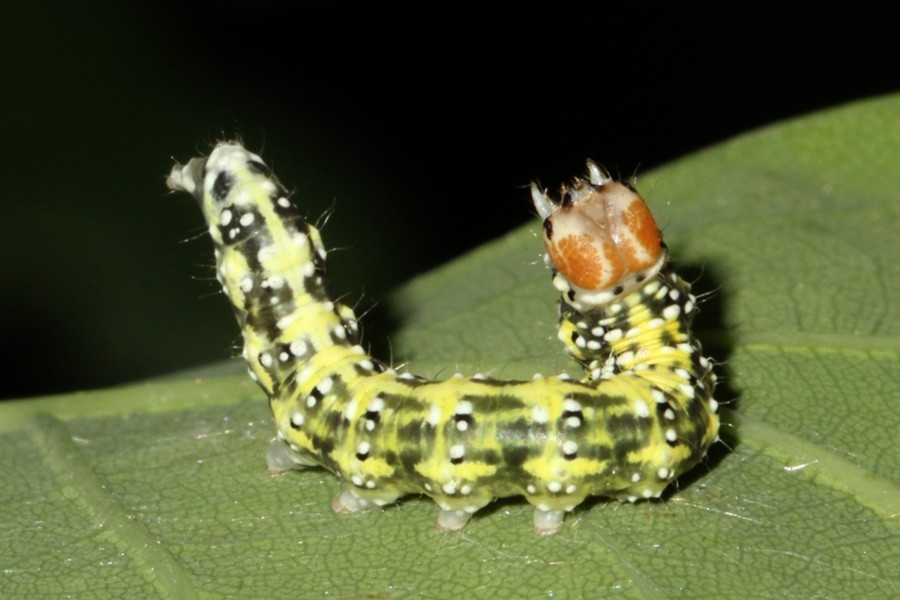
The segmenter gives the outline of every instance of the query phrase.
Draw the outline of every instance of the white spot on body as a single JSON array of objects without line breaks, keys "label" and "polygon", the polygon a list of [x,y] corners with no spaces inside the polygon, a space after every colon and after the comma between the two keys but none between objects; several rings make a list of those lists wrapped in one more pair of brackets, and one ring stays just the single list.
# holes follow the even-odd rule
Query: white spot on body
[{"label": "white spot on body", "polygon": [[439,424],[441,419],[442,413],[440,406],[436,404],[432,404],[429,408],[428,417],[427,415],[426,422],[431,426],[435,427]]},{"label": "white spot on body", "polygon": [[642,399],[638,399],[634,404],[635,415],[639,418],[647,418],[650,416],[650,412],[649,407],[646,401]]},{"label": "white spot on body", "polygon": [[648,329],[657,329],[662,327],[665,325],[665,321],[660,318],[653,318],[647,324]]},{"label": "white spot on body", "polygon": [[344,410],[344,417],[349,420],[351,420],[355,418],[358,407],[358,402],[356,398],[352,398],[347,404]]},{"label": "white spot on body", "polygon": [[289,348],[291,353],[296,357],[301,357],[305,355],[307,351],[307,345],[304,341],[300,340],[296,340],[290,344]]},{"label": "white spot on body", "polygon": [[263,285],[272,289],[279,289],[283,287],[285,283],[284,277],[279,275],[273,275],[266,279],[263,283]]},{"label": "white spot on body", "polygon": [[458,402],[455,409],[455,414],[460,415],[471,415],[474,408],[472,402],[467,400],[463,400]]},{"label": "white spot on body", "polygon": [[633,361],[635,357],[635,353],[631,351],[627,351],[622,353],[616,357],[616,362],[619,366],[623,366]]},{"label": "white spot on body", "polygon": [[333,388],[333,379],[329,377],[326,377],[316,386],[320,392],[323,396],[329,394]]},{"label": "white spot on body", "polygon": [[297,318],[297,313],[291,313],[281,318],[276,322],[276,326],[279,330],[284,331],[290,327]]},{"label": "white spot on body", "polygon": [[566,412],[582,412],[582,406],[578,401],[571,398],[568,398],[563,401],[563,410]]},{"label": "white spot on body", "polygon": [[603,335],[604,340],[611,343],[622,339],[624,335],[622,329],[617,328],[609,331]]},{"label": "white spot on body", "polygon": [[695,391],[693,387],[686,383],[678,386],[679,391],[685,396],[690,399],[694,399],[695,395]]}]

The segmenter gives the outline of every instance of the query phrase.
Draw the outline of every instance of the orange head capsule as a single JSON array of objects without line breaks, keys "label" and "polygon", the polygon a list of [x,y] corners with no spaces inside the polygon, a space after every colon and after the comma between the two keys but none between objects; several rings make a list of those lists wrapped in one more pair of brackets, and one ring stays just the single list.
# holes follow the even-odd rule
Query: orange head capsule
[{"label": "orange head capsule", "polygon": [[532,184],[532,195],[535,207],[543,220],[543,235],[547,253],[555,268],[575,290],[600,301],[629,291],[646,278],[656,274],[665,262],[666,255],[658,227],[643,199],[628,185],[613,180],[592,163],[588,161],[589,179],[578,178],[572,187],[562,187],[560,204],[552,201],[536,185]]}]

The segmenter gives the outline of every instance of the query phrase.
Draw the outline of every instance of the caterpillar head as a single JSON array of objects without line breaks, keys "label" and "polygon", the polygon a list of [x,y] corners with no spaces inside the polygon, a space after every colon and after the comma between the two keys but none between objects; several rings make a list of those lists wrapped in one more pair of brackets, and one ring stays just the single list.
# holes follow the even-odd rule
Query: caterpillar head
[{"label": "caterpillar head", "polygon": [[559,203],[553,200],[533,182],[531,188],[534,206],[543,220],[543,237],[548,258],[557,273],[553,282],[571,304],[581,311],[605,304],[636,289],[644,282],[657,274],[666,262],[667,254],[658,227],[643,199],[627,184],[613,180],[593,162],[587,161],[589,178],[577,178],[572,186],[562,186]]}]

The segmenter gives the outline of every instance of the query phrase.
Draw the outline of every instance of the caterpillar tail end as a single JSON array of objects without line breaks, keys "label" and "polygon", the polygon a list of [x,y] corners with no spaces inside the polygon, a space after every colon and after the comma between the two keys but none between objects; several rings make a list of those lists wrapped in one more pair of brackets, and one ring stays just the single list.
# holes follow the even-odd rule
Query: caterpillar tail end
[{"label": "caterpillar tail end", "polygon": [[166,179],[167,188],[173,191],[183,191],[193,195],[199,199],[202,195],[203,187],[203,168],[207,161],[207,158],[194,158],[183,165],[176,163],[173,167],[169,175]]},{"label": "caterpillar tail end", "polygon": [[555,534],[562,530],[565,511],[561,510],[542,510],[535,507],[533,521],[533,530],[535,534],[545,536]]}]

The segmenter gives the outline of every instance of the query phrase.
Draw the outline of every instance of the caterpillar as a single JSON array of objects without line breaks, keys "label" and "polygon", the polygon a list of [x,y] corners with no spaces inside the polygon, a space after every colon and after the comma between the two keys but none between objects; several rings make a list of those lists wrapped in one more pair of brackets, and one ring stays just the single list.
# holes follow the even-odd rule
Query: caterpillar
[{"label": "caterpillar", "polygon": [[588,160],[588,176],[562,186],[559,202],[532,183],[532,202],[542,220],[546,262],[560,296],[558,336],[573,359],[585,370],[581,382],[565,374],[524,381],[503,381],[480,375],[434,381],[396,370],[365,353],[355,312],[330,294],[326,274],[327,253],[317,228],[302,218],[295,201],[260,157],[236,142],[222,142],[210,154],[173,167],[167,187],[191,193],[201,206],[215,250],[216,274],[241,326],[249,373],[267,395],[278,433],[265,454],[271,472],[322,466],[343,481],[343,489],[332,502],[333,511],[347,514],[387,505],[408,494],[425,494],[439,504],[438,530],[462,530],[472,515],[496,498],[522,496],[534,506],[533,528],[537,534],[554,534],[562,529],[564,516],[590,496],[607,496],[630,501],[659,497],[674,479],[701,461],[718,434],[717,402],[712,398],[717,376],[690,329],[697,302],[687,283],[670,270],[665,243],[646,204],[632,187],[614,179]]}]

